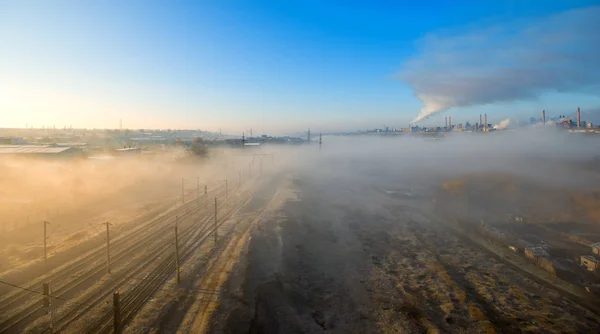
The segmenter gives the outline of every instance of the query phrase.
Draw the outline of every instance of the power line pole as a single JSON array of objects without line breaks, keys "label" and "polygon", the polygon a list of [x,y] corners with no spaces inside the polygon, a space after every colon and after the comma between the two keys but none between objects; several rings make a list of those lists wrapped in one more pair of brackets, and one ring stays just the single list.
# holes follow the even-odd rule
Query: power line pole
[{"label": "power line pole", "polygon": [[107,273],[109,274],[111,273],[110,266],[110,243],[109,226],[112,225],[108,222],[106,222],[106,227],[107,251]]},{"label": "power line pole", "polygon": [[217,203],[217,197],[215,197],[214,214],[214,238],[216,244],[217,238]]},{"label": "power line pole", "polygon": [[47,257],[47,225],[51,223],[47,221],[45,221],[43,222],[44,226],[44,242],[43,240],[44,248],[44,263],[46,271],[48,270]]},{"label": "power line pole", "polygon": [[176,215],[175,234],[175,250],[176,256],[175,260],[176,264],[176,272],[177,284],[181,283],[180,282],[180,274],[179,255],[178,236],[178,218]]},{"label": "power line pole", "polygon": [[43,306],[48,309],[50,306],[50,301],[49,288],[49,284],[47,283],[43,283]]},{"label": "power line pole", "polygon": [[46,314],[50,316],[50,321],[49,330],[50,334],[54,333],[54,312],[52,308],[52,302],[51,304],[52,294],[49,283],[43,283],[43,307],[45,308]]},{"label": "power line pole", "polygon": [[121,324],[120,303],[120,298],[119,293],[120,292],[116,291],[113,294],[113,319],[114,333],[117,334],[121,334]]},{"label": "power line pole", "polygon": [[320,132],[319,137],[319,150],[321,150],[322,146],[322,135]]}]

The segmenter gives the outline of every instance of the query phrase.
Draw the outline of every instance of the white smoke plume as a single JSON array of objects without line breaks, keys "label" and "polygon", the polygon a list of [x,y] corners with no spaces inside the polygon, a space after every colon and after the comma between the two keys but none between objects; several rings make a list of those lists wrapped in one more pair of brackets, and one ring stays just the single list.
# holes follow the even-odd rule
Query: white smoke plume
[{"label": "white smoke plume", "polygon": [[510,119],[506,119],[500,122],[500,123],[493,126],[493,129],[498,130],[503,130],[507,128],[510,123]]},{"label": "white smoke plume", "polygon": [[504,25],[472,29],[468,32],[427,35],[421,42],[421,53],[404,65],[399,78],[412,88],[416,97],[425,104],[413,123],[451,108],[507,102],[537,98],[540,94],[551,91],[566,92],[588,92],[598,94],[594,88],[600,85],[600,44],[597,39],[600,28],[600,7],[589,7],[569,11],[548,17],[509,22]]}]

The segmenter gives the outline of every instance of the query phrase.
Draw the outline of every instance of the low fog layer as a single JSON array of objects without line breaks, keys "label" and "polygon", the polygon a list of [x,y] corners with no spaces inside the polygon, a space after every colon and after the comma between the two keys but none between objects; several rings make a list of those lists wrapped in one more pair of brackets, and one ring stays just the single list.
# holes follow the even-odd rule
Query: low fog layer
[{"label": "low fog layer", "polygon": [[[382,175],[405,179],[418,176],[445,178],[477,173],[513,173],[522,177],[560,185],[587,187],[599,186],[598,173],[586,167],[600,157],[600,144],[596,136],[582,136],[566,133],[550,131],[503,131],[492,133],[455,133],[438,138],[423,136],[383,137],[326,137],[321,152],[296,162],[300,166],[305,166],[315,172],[337,175],[343,170],[349,170],[360,179],[363,166],[382,171]],[[346,167],[341,170],[337,167]]]},{"label": "low fog layer", "polygon": [[[254,173],[258,173],[261,158],[253,154],[272,153],[274,157],[262,157],[264,174],[274,173],[299,180],[308,177],[314,180],[326,179],[336,185],[335,189],[321,189],[351,205],[354,201],[379,200],[366,198],[358,189],[366,188],[407,194],[431,201],[437,192],[450,182],[458,181],[459,186],[486,188],[485,196],[508,189],[521,189],[514,201],[502,201],[504,212],[515,209],[519,201],[534,199],[541,202],[540,210],[559,208],[556,201],[560,200],[563,209],[570,205],[567,199],[582,195],[585,210],[592,210],[589,216],[595,222],[597,203],[585,196],[600,191],[600,148],[597,137],[550,131],[499,131],[491,133],[451,133],[439,138],[420,135],[343,137],[328,136],[323,138],[323,145],[276,145],[257,148],[214,150],[207,157],[180,160],[167,157],[102,160],[72,160],[59,161],[16,159],[0,160],[1,235],[5,246],[0,252],[9,251],[22,247],[30,247],[30,256],[22,256],[23,261],[40,258],[42,220],[50,220],[54,244],[78,231],[84,231],[82,238],[94,235],[102,222],[107,220],[118,224],[141,212],[176,203],[180,199],[182,177],[187,200],[195,198],[197,182],[212,189],[228,179],[232,188],[237,184],[240,171],[246,179],[252,160]],[[481,197],[480,210],[489,210],[499,199]]]},{"label": "low fog layer", "polygon": [[60,222],[64,229],[67,225],[87,222],[94,216],[114,211],[127,211],[128,207],[133,211],[144,205],[160,201],[174,201],[181,196],[182,177],[187,198],[195,196],[198,181],[203,189],[205,184],[212,188],[227,177],[228,172],[233,179],[233,168],[238,158],[235,152],[216,152],[210,160],[195,159],[181,160],[181,155],[158,156],[150,159],[142,158],[63,160],[58,161],[39,159],[5,158],[0,160],[0,185],[0,203],[0,228],[11,229],[47,220]]}]

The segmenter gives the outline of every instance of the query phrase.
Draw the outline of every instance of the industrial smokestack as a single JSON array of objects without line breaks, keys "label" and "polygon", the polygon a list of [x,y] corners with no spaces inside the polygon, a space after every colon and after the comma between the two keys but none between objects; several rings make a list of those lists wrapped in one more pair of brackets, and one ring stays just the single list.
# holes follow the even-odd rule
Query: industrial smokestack
[{"label": "industrial smokestack", "polygon": [[545,110],[543,110],[542,113],[542,125],[545,125],[546,124],[545,117]]},{"label": "industrial smokestack", "polygon": [[488,125],[487,118],[487,114],[485,114],[484,117],[484,123],[485,121],[484,125],[485,123],[484,127],[486,132],[488,131]]},{"label": "industrial smokestack", "polygon": [[451,117],[448,117],[448,124],[451,131],[452,129]]},{"label": "industrial smokestack", "polygon": [[578,107],[577,112],[577,125],[578,129],[580,129],[581,123],[580,107]]}]

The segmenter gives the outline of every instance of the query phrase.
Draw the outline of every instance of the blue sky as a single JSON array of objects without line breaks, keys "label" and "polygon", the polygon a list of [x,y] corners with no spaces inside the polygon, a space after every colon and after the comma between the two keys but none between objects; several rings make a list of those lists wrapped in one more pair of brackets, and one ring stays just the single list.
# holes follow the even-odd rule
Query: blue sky
[{"label": "blue sky", "polygon": [[[508,51],[524,40],[522,34],[539,24],[559,27],[551,33],[559,35],[561,15],[573,9],[587,10],[594,1],[518,1],[496,2],[470,1],[446,2],[363,1],[189,1],[0,1],[0,127],[46,126],[117,127],[121,118],[126,128],[198,128],[236,133],[253,128],[255,132],[281,133],[312,128],[318,131],[363,129],[382,126],[403,127],[416,118],[425,106],[436,112],[422,124],[443,123],[444,116],[453,116],[454,122],[475,120],[480,112],[487,112],[490,121],[535,115],[542,109],[564,113],[580,104],[584,109],[600,106],[600,100],[592,88],[598,83],[591,79],[584,85],[535,86],[529,94],[513,96],[510,91],[495,97],[497,72],[487,71],[490,66],[503,66],[504,57],[490,57],[492,63],[450,62],[438,55],[454,55],[462,60],[496,42]],[[443,79],[459,82],[467,72],[477,72],[478,80],[461,87],[474,93],[457,92],[436,83]],[[509,63],[527,67],[520,54],[530,55],[532,50],[515,48],[519,55],[508,58]],[[541,79],[548,77],[542,71],[555,62],[542,69],[534,66]],[[585,55],[587,39],[576,45]],[[546,46],[541,34],[536,34],[542,49]],[[483,94],[476,88],[482,85],[491,88]],[[464,38],[484,31],[483,38]],[[562,45],[548,46],[553,50],[562,49]]]}]

